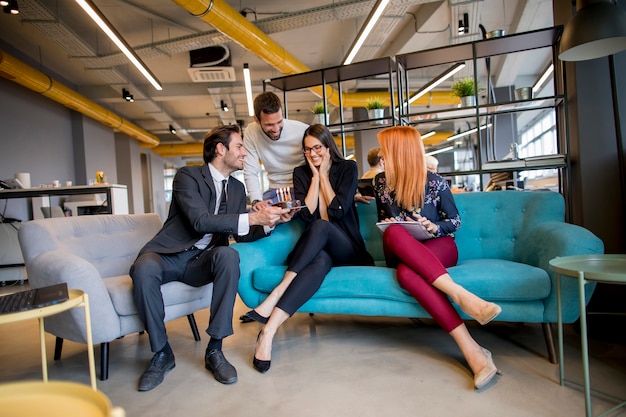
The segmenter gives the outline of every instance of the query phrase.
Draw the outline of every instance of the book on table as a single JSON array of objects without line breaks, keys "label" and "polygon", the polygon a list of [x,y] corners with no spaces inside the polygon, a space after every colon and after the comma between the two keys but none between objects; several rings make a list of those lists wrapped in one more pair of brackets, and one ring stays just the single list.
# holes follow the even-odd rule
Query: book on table
[{"label": "book on table", "polygon": [[435,237],[429,232],[426,229],[421,223],[414,221],[399,221],[395,222],[377,222],[376,225],[382,234],[389,226],[394,225],[399,225],[405,228],[415,239],[420,240],[426,240]]}]

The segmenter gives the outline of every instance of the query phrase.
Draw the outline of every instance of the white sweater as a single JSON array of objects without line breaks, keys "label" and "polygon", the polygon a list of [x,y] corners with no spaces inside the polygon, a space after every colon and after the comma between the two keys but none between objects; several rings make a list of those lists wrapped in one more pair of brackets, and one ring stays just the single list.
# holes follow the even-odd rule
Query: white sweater
[{"label": "white sweater", "polygon": [[261,200],[263,194],[260,183],[260,163],[262,163],[268,175],[269,187],[273,188],[293,186],[293,169],[305,162],[302,150],[302,141],[304,132],[309,126],[299,121],[284,119],[284,126],[280,138],[274,141],[269,138],[262,130],[259,124],[255,122],[248,125],[244,133],[244,145],[248,154],[244,161],[244,180],[250,200]]}]

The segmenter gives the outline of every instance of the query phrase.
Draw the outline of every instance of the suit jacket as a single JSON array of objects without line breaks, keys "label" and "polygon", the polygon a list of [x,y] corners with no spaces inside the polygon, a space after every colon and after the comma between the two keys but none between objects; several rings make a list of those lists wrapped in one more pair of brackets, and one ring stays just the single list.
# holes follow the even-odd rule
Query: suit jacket
[{"label": "suit jacket", "polygon": [[251,226],[248,234],[244,236],[237,236],[239,214],[246,212],[246,200],[245,189],[242,183],[233,177],[229,177],[227,191],[227,214],[215,214],[217,194],[212,176],[207,163],[201,166],[185,167],[178,170],[173,182],[173,195],[168,217],[162,228],[142,249],[139,253],[154,252],[163,254],[180,252],[190,248],[207,233],[218,234],[217,246],[227,246],[229,235],[233,235],[236,241],[251,241],[266,236],[262,226]]}]

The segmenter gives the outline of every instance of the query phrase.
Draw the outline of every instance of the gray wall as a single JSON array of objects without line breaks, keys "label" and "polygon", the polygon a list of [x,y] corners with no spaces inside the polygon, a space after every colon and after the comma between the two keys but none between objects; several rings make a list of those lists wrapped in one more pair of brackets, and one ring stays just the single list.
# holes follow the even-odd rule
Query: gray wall
[{"label": "gray wall", "polygon": [[[112,129],[67,108],[22,86],[0,77],[0,124],[3,128],[0,134],[0,179],[13,178],[17,172],[29,172],[31,176],[31,186],[36,187],[42,184],[49,184],[54,180],[73,181],[74,185],[86,185],[90,179],[95,179],[95,171],[104,171],[108,182],[129,185],[129,206],[131,213],[143,213],[142,195],[144,191],[141,181],[140,156],[146,149],[141,149],[137,141],[123,134],[115,134]],[[150,167],[155,184],[152,191],[155,211],[164,220],[166,216],[163,179],[164,159],[157,157],[147,159],[154,165]],[[29,200],[25,199],[0,200],[0,214],[25,221],[32,218]],[[58,200],[51,203],[58,204]]]}]

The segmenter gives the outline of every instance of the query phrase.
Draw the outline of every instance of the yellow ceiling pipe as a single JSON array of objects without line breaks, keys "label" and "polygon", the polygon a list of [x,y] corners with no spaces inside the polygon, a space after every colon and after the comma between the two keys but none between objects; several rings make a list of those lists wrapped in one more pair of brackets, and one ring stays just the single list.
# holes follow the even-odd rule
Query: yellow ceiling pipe
[{"label": "yellow ceiling pipe", "polygon": [[45,74],[33,68],[0,49],[0,76],[26,87],[71,109],[81,113],[105,125],[124,133],[137,140],[150,146],[155,146],[159,144],[158,138],[116,114],[95,103]]},{"label": "yellow ceiling pipe", "polygon": [[[272,66],[286,75],[295,74],[310,71],[310,69],[291,54],[222,0],[172,0],[193,15],[200,18],[227,36],[247,50],[251,51]],[[323,93],[322,87],[314,87],[310,90],[321,97]],[[331,97],[333,93],[331,87],[327,87],[327,97]],[[335,105],[336,98],[332,103]]]},{"label": "yellow ceiling pipe", "polygon": [[[161,157],[184,156],[197,156],[201,157],[203,154],[203,143],[187,143],[185,144],[162,144],[152,148],[152,152],[161,156]],[[347,148],[354,148],[354,136],[348,135],[346,138],[346,144]],[[335,135],[334,139],[338,146],[341,147],[341,138]]]},{"label": "yellow ceiling pipe", "polygon": [[[311,71],[309,68],[226,3],[222,0],[172,0],[193,15],[200,18],[227,36],[247,50],[255,54],[285,75],[290,75]],[[345,107],[364,107],[368,97],[357,100],[351,100],[352,93],[345,93],[342,97]],[[338,95],[332,87],[326,85],[326,96],[328,103],[336,107],[339,107]],[[315,94],[319,97],[323,97],[323,90],[321,86],[309,88]],[[344,102],[349,102],[355,105],[349,106]]]},{"label": "yellow ceiling pipe", "polygon": [[185,144],[163,144],[152,148],[152,152],[158,154],[163,157],[176,156],[203,156],[203,143],[187,143]]}]

